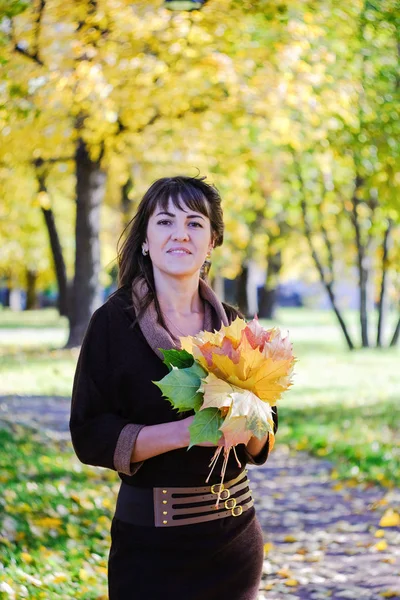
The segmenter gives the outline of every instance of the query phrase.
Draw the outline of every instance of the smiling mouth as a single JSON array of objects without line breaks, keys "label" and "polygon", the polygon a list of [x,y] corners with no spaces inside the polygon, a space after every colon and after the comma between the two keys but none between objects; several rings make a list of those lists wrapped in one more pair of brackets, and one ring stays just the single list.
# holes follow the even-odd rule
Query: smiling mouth
[{"label": "smiling mouth", "polygon": [[169,250],[167,253],[179,255],[189,255],[192,253],[188,251],[183,249],[172,249],[174,250]]}]

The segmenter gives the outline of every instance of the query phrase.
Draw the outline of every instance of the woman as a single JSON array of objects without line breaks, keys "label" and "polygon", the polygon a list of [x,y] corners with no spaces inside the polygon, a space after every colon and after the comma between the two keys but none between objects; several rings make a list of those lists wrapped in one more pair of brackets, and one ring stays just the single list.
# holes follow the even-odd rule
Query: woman
[{"label": "woman", "polygon": [[[178,416],[153,382],[161,380],[167,373],[160,349],[179,347],[179,337],[219,328],[230,323],[238,314],[233,308],[221,302],[201,276],[213,248],[223,243],[222,205],[217,190],[200,178],[173,177],[157,180],[144,195],[119,255],[119,289],[93,315],[82,346],[74,381],[70,427],[75,452],[82,462],[117,470],[122,481],[111,529],[112,542],[109,559],[109,600],[225,600],[249,600],[256,598],[261,575],[263,556],[262,532],[255,515],[244,467],[247,462],[262,464],[268,457],[268,439],[251,438],[247,446],[240,445],[236,448],[241,468],[233,456],[229,461],[225,477],[225,488],[219,510],[214,509],[219,474],[217,466],[208,487],[205,483],[215,448],[203,443],[188,450],[191,415]],[[233,510],[233,497],[241,508]]]}]

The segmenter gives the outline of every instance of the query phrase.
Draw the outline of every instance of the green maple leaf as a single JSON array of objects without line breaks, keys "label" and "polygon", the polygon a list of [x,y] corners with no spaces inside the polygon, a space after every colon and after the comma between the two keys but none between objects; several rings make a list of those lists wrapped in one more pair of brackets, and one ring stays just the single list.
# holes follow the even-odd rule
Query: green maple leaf
[{"label": "green maple leaf", "polygon": [[153,381],[159,387],[165,397],[170,401],[172,405],[179,413],[193,410],[198,411],[202,405],[203,399],[203,394],[198,391],[201,384],[201,378],[206,373],[199,364],[195,363],[189,368],[179,369],[173,366],[171,371],[160,381]]},{"label": "green maple leaf", "polygon": [[195,414],[193,422],[189,427],[190,435],[190,441],[189,448],[202,442],[209,442],[216,445],[221,437],[221,432],[219,429],[223,422],[223,419],[218,408],[207,408],[200,411]]},{"label": "green maple leaf", "polygon": [[181,369],[190,367],[194,364],[194,359],[192,355],[185,350],[170,349],[168,350],[160,349],[163,355],[164,359],[164,364],[171,370],[173,366]]}]

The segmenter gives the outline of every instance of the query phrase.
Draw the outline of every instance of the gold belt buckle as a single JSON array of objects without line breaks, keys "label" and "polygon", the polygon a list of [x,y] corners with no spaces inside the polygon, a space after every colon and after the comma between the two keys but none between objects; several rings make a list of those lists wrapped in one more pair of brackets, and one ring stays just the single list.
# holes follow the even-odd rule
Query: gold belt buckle
[{"label": "gold belt buckle", "polygon": [[211,493],[216,495],[225,490],[224,485],[225,484],[218,483],[217,484],[213,484],[211,487]]},{"label": "gold belt buckle", "polygon": [[236,517],[241,515],[243,511],[243,510],[242,506],[236,506],[234,507],[233,507],[231,512],[232,516]]},{"label": "gold belt buckle", "polygon": [[225,507],[227,510],[231,510],[231,515],[235,517],[239,516],[241,515],[243,511],[243,507],[239,505],[238,506],[235,498],[230,498],[225,501]]}]

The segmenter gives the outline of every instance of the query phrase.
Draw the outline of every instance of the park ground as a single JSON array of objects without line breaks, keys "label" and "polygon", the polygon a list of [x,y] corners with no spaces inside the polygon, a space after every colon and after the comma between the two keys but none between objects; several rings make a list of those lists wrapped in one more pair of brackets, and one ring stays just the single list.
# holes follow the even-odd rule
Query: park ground
[{"label": "park ground", "polygon": [[[274,323],[290,335],[298,361],[295,368],[294,385],[279,404],[280,423],[276,446],[267,464],[261,468],[250,468],[250,475],[258,513],[265,535],[265,558],[260,600],[340,598],[359,599],[400,598],[400,466],[399,401],[400,397],[399,350],[364,350],[350,353],[345,347],[331,313],[320,311],[281,309]],[[4,491],[0,499],[0,598],[106,599],[106,565],[109,536],[108,532],[118,481],[115,473],[81,465],[74,456],[68,436],[67,423],[72,380],[78,351],[61,349],[67,337],[66,323],[51,310],[18,314],[3,310],[0,315],[0,484]],[[356,329],[355,316],[350,313],[346,316]]]}]

